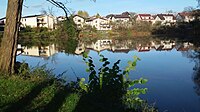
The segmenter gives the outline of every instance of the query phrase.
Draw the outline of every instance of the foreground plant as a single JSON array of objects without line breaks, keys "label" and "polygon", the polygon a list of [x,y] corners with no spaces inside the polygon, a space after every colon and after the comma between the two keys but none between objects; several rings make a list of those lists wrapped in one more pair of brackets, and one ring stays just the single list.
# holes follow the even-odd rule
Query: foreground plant
[{"label": "foreground plant", "polygon": [[144,101],[139,98],[140,93],[141,94],[145,94],[147,90],[147,88],[134,88],[135,85],[140,84],[145,84],[147,81],[147,79],[139,78],[141,79],[132,80],[129,78],[129,74],[131,70],[135,70],[136,64],[140,59],[139,58],[135,56],[133,61],[128,61],[128,66],[124,69],[126,70],[120,70],[119,64],[120,60],[114,63],[112,67],[109,67],[110,63],[107,58],[106,58],[102,55],[100,55],[100,60],[99,60],[102,64],[102,66],[97,70],[94,65],[92,57],[88,56],[84,53],[83,57],[85,57],[83,59],[88,67],[86,71],[90,73],[88,83],[86,84],[84,78],[81,79],[79,83],[80,87],[88,94],[97,97],[102,97],[98,99],[103,99],[103,102],[111,104],[113,108],[117,107],[119,109],[115,109],[119,111],[120,109],[123,110],[131,109],[132,110],[139,111]]}]

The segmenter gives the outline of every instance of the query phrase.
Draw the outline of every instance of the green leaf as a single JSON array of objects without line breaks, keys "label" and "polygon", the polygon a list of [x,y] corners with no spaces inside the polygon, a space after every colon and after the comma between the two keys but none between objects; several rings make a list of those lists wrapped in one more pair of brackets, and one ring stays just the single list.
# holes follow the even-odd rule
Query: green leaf
[{"label": "green leaf", "polygon": [[88,58],[88,53],[86,52],[84,52],[83,55],[84,58]]},{"label": "green leaf", "polygon": [[87,67],[86,72],[90,72],[90,69],[88,68]]}]

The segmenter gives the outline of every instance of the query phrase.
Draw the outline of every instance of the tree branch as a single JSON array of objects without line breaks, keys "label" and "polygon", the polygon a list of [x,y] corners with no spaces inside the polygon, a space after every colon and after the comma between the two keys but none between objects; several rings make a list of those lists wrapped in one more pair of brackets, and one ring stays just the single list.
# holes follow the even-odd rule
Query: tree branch
[{"label": "tree branch", "polygon": [[68,21],[69,21],[68,14],[69,12],[70,14],[70,12],[66,6],[61,2],[60,2],[53,0],[47,0],[48,2],[57,7],[62,9],[63,10]]}]

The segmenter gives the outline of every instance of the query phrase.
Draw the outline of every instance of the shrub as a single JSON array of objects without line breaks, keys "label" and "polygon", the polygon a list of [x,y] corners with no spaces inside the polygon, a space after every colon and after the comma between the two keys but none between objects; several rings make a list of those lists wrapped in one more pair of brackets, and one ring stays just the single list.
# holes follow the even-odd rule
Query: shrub
[{"label": "shrub", "polygon": [[137,97],[141,94],[145,94],[147,90],[147,88],[134,88],[135,85],[140,84],[144,84],[148,81],[147,80],[142,78],[134,80],[129,79],[129,73],[130,71],[135,69],[137,61],[140,60],[138,57],[134,57],[134,61],[129,61],[127,66],[125,70],[120,70],[119,66],[120,60],[114,63],[114,64],[110,69],[109,67],[110,61],[109,63],[108,58],[106,58],[102,55],[99,56],[101,57],[99,61],[102,62],[102,66],[96,72],[95,66],[93,63],[92,57],[90,57],[85,54],[83,59],[88,67],[86,71],[90,73],[89,75],[89,79],[87,84],[84,83],[86,79],[82,78],[79,83],[79,85],[89,96],[98,97],[94,99],[100,99],[100,101],[103,100],[103,102],[110,104],[115,105],[113,108],[121,110],[125,110],[130,109],[136,111],[140,111],[143,103],[144,101]]}]

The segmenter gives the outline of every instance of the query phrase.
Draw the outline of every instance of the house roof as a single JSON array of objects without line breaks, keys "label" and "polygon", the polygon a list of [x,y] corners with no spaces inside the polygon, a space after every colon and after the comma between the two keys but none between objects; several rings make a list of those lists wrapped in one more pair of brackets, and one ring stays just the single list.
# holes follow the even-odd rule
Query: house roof
[{"label": "house roof", "polygon": [[111,14],[106,16],[106,18],[114,17],[115,18],[130,18],[129,15],[129,13],[127,12],[125,12],[121,14]]},{"label": "house roof", "polygon": [[[152,20],[155,19],[151,14],[139,14],[135,16],[138,17],[143,20]],[[147,19],[147,18],[148,18],[149,19]]]},{"label": "house roof", "polygon": [[161,20],[165,20],[164,16],[172,16],[174,21],[176,19],[174,15],[172,14],[157,14],[157,15]]},{"label": "house roof", "polygon": [[88,22],[89,22],[99,18],[100,19],[107,20],[107,19],[100,17],[96,17],[94,18],[90,18],[85,21]]},{"label": "house roof", "polygon": [[128,12],[123,12],[122,15],[126,15],[129,16],[131,14]]},{"label": "house roof", "polygon": [[0,18],[0,21],[6,19],[6,17],[2,17],[4,18]]},{"label": "house roof", "polygon": [[44,16],[44,14],[39,14],[41,15],[32,15],[21,17],[24,18],[29,18],[33,17]]},{"label": "house roof", "polygon": [[190,12],[182,12],[180,13],[177,14],[178,17],[178,15],[184,19],[186,16],[192,16],[192,13]]},{"label": "house roof", "polygon": [[117,18],[131,18],[127,15],[115,15],[112,17]]},{"label": "house roof", "polygon": [[151,14],[138,14],[138,16],[151,16]]},{"label": "house roof", "polygon": [[155,15],[151,16],[155,19],[157,16],[158,15]]},{"label": "house roof", "polygon": [[[44,14],[39,14],[41,15],[32,15],[21,17],[24,18],[28,18],[33,17],[44,16]],[[6,17],[2,17],[4,18],[0,18],[0,20],[6,19]]]},{"label": "house roof", "polygon": [[163,15],[164,14],[157,14],[157,18],[158,16],[161,20],[165,20],[165,19]]},{"label": "house roof", "polygon": [[78,14],[74,15],[73,17],[77,16],[82,18],[85,19],[86,19],[86,18],[80,15],[76,15]]}]

